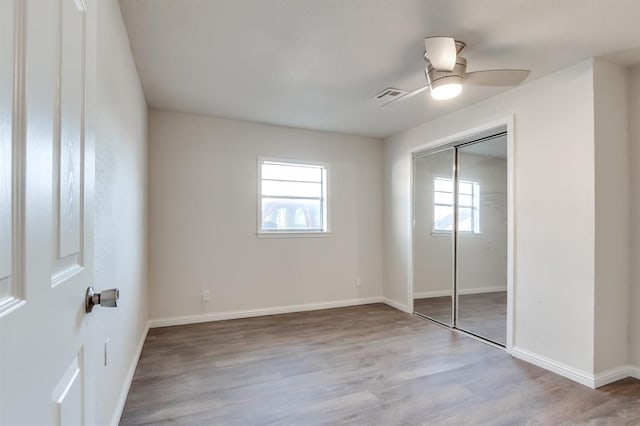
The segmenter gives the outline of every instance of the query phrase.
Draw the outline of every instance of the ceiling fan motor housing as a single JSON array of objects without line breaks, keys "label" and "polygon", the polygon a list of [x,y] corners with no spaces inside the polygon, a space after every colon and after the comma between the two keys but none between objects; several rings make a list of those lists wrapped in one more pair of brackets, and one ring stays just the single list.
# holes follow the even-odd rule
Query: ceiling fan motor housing
[{"label": "ceiling fan motor housing", "polygon": [[425,70],[425,74],[428,85],[433,89],[435,87],[442,84],[453,83],[457,83],[462,84],[462,80],[464,77],[466,71],[467,61],[463,57],[459,56],[456,59],[456,63],[452,71],[437,71],[429,61]]}]

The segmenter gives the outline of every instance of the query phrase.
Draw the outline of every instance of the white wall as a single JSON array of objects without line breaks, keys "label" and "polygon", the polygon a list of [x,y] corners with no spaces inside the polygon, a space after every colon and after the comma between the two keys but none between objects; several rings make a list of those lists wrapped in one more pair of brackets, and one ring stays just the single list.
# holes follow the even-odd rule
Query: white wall
[{"label": "white wall", "polygon": [[514,115],[515,160],[515,298],[515,346],[541,357],[560,363],[582,372],[593,373],[594,269],[588,265],[594,265],[594,178],[593,78],[592,61],[586,61],[495,97],[391,137],[385,142],[385,158],[384,295],[402,304],[406,304],[409,265],[410,217],[410,153],[416,147]]},{"label": "white wall", "polygon": [[[331,302],[355,303],[359,300],[380,299],[382,291],[382,142],[374,139],[185,114],[150,111],[150,316],[152,321],[172,319],[179,321],[220,318],[217,314],[246,314],[265,309]],[[329,165],[329,212],[332,233],[325,237],[299,238],[260,238],[256,237],[257,197],[257,156],[326,161]],[[202,289],[210,289],[210,302],[201,302]],[[357,276],[362,277],[362,287],[355,286]]]},{"label": "white wall", "polygon": [[629,70],[629,84],[628,89],[629,99],[629,126],[631,170],[631,268],[630,310],[630,343],[631,363],[640,369],[640,65]]},{"label": "white wall", "polygon": [[599,373],[629,364],[629,314],[630,252],[630,168],[627,103],[627,71],[624,67],[601,60],[594,60],[595,180],[596,201],[595,210],[595,361],[594,370]]},{"label": "white wall", "polygon": [[[91,342],[86,346],[95,348],[94,358],[100,367],[93,370],[92,386],[95,397],[96,424],[117,423],[128,390],[129,376],[137,360],[138,347],[144,335],[148,319],[147,288],[147,108],[131,53],[127,36],[118,4],[115,0],[99,0],[98,5],[98,50],[97,55],[98,85],[97,89],[98,113],[96,144],[95,208],[95,289],[100,290],[115,287],[120,287],[121,303],[117,309],[95,309],[92,313]],[[102,367],[104,342],[109,337],[108,366]]]}]

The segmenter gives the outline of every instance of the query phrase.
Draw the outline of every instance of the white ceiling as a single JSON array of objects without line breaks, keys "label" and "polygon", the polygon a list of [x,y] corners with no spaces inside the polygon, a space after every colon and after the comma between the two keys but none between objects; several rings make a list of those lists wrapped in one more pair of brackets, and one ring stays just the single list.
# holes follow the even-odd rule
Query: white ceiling
[{"label": "white ceiling", "polygon": [[640,0],[634,0],[202,0],[120,0],[135,59],[148,103],[151,108],[241,119],[281,125],[379,137],[384,137],[494,95],[507,89],[467,87],[461,96],[451,101],[437,102],[424,95],[381,108],[372,97],[387,85],[410,90],[424,85],[423,36],[450,35],[468,43],[464,55],[469,62],[468,71],[490,68],[524,68],[532,70],[531,80],[591,57],[605,55],[628,63],[637,59],[640,45]]}]

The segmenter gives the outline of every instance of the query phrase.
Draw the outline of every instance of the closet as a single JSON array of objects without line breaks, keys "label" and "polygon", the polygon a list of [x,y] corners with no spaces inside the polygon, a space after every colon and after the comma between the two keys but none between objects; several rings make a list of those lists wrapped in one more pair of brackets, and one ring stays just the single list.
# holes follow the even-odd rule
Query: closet
[{"label": "closet", "polygon": [[506,131],[489,135],[414,154],[413,161],[413,296],[415,313],[443,325],[461,330],[502,346],[506,346],[507,311],[508,184],[507,143]]}]

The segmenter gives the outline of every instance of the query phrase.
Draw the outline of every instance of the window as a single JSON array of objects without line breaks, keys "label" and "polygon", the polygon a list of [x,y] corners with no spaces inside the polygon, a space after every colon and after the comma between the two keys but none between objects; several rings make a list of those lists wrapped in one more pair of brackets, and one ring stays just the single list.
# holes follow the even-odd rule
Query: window
[{"label": "window", "polygon": [[[458,184],[458,231],[468,233],[480,233],[479,207],[480,185],[478,182],[460,180]],[[434,178],[434,207],[433,232],[451,232],[453,228],[453,182],[450,178]]]},{"label": "window", "polygon": [[327,179],[327,170],[324,164],[309,164],[294,162],[260,160],[260,194],[261,200],[259,232],[266,233],[291,232],[327,232],[327,209],[326,205]]}]

